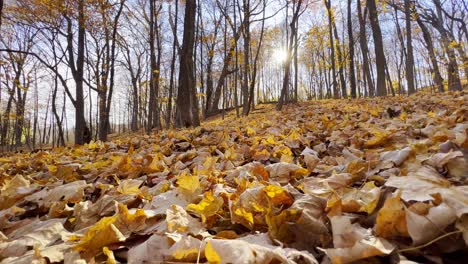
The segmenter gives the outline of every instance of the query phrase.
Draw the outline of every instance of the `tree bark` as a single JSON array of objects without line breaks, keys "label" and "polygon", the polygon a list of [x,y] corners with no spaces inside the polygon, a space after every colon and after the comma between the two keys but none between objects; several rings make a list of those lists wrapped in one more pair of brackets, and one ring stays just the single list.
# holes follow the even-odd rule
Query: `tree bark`
[{"label": "tree bark", "polygon": [[404,0],[405,17],[406,27],[406,39],[407,43],[406,44],[407,48],[406,67],[406,74],[408,93],[411,94],[415,92],[414,75],[413,68],[414,70],[414,60],[412,42],[411,18],[410,0]]},{"label": "tree bark", "polygon": [[251,39],[250,32],[250,0],[243,0],[243,10],[245,25],[243,29],[244,45],[244,49],[243,56],[244,54],[243,77],[242,87],[243,107],[243,115],[248,115],[249,110],[249,91],[250,69],[250,37]]},{"label": "tree bark", "polygon": [[339,94],[337,85],[336,76],[335,49],[333,33],[333,16],[331,8],[331,0],[324,0],[326,6],[328,17],[329,36],[330,40],[330,51],[331,69],[332,73],[331,80],[333,88],[333,96],[335,99],[339,98]]},{"label": "tree bark", "polygon": [[[351,6],[352,0],[348,0],[347,11],[348,19],[347,23],[348,29],[348,40],[349,46],[348,44],[349,52],[349,72],[351,91],[351,96],[352,98],[356,98],[356,82],[354,60],[354,43],[352,27],[352,17]],[[359,1],[361,0],[356,0]]]},{"label": "tree bark", "polygon": [[374,41],[374,45],[376,57],[377,79],[377,96],[387,96],[386,83],[385,72],[386,60],[383,48],[383,44],[382,35],[379,23],[378,15],[375,0],[367,0],[367,7],[369,11],[369,15]]},{"label": "tree bark", "polygon": [[428,50],[428,54],[431,62],[432,68],[431,66],[431,71],[433,78],[433,80],[437,88],[437,91],[442,92],[444,92],[443,79],[440,72],[436,56],[434,49],[434,44],[433,46],[432,38],[428,29],[425,25],[423,21],[418,16],[417,22],[422,32],[424,40],[426,44],[426,49]]},{"label": "tree bark", "polygon": [[72,22],[70,18],[67,18],[67,49],[72,75],[75,82],[75,89],[76,97],[74,101],[75,111],[75,144],[82,145],[84,142],[84,133],[86,125],[84,113],[84,96],[83,92],[84,76],[85,39],[85,19],[84,0],[78,0],[78,35],[76,59],[76,66],[75,64],[73,44],[73,39]]},{"label": "tree bark", "polygon": [[185,8],[183,42],[181,52],[180,61],[179,82],[176,111],[176,127],[182,127],[199,126],[199,121],[197,124],[197,118],[192,116],[193,112],[192,111],[193,106],[192,95],[195,91],[195,84],[193,66],[194,33],[195,29],[196,1],[194,0],[186,0]]},{"label": "tree bark", "polygon": [[375,89],[373,81],[371,75],[369,63],[369,49],[368,51],[366,32],[365,24],[367,12],[367,8],[364,16],[362,13],[361,4],[361,0],[357,0],[357,6],[359,22],[359,35],[360,35],[359,39],[360,45],[363,61],[363,67],[364,77],[366,81],[368,93],[371,98],[375,95]]},{"label": "tree bark", "polygon": [[175,71],[176,53],[176,47],[178,42],[177,39],[177,32],[178,4],[178,0],[175,0],[175,11],[174,28],[172,53],[170,71],[170,80],[169,91],[168,102],[166,118],[166,128],[170,128],[171,121],[172,117],[172,100],[174,88],[174,75]]},{"label": "tree bark", "polygon": [[280,111],[287,99],[286,97],[286,93],[289,86],[290,76],[291,61],[292,54],[292,50],[295,44],[294,41],[294,37],[297,32],[297,21],[299,17],[300,9],[302,4],[302,0],[298,0],[297,3],[293,3],[293,14],[291,24],[290,22],[291,33],[289,37],[288,50],[287,58],[285,62],[284,69],[284,74],[283,83],[280,97],[276,109]]}]

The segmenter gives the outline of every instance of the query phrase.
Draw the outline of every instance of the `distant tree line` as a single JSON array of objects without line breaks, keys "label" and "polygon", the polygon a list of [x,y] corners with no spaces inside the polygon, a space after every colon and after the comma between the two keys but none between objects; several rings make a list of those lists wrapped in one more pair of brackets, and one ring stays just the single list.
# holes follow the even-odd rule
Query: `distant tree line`
[{"label": "distant tree line", "polygon": [[466,21],[467,4],[464,0],[428,1],[402,0],[187,0],[19,0],[6,3],[0,1],[0,144],[3,150],[14,150],[25,145],[31,149],[44,145],[63,146],[68,143],[83,144],[91,140],[108,140],[109,134],[127,131],[152,131],[166,128],[198,126],[203,119],[233,109],[237,116],[249,115],[260,102],[276,102],[278,111],[286,104],[303,100],[334,98],[348,98],[411,94],[423,88],[438,92],[462,90],[468,74],[466,47],[468,36]]}]

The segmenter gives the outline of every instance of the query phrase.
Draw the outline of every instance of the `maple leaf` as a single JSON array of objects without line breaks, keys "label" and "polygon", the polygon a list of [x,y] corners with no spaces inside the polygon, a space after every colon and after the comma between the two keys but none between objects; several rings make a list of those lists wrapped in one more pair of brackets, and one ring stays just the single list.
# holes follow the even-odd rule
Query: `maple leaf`
[{"label": "maple leaf", "polygon": [[208,217],[210,217],[214,215],[219,211],[222,206],[224,202],[222,198],[220,197],[215,197],[211,191],[205,193],[203,198],[199,203],[195,204],[190,204],[187,206],[187,210],[192,211],[199,214],[202,218],[202,222],[204,223],[206,222]]},{"label": "maple leaf", "polygon": [[369,132],[373,135],[368,141],[366,141],[364,145],[369,148],[384,144],[389,138],[391,135],[389,132],[381,129],[374,129]]},{"label": "maple leaf", "polygon": [[178,187],[181,191],[183,193],[193,194],[200,189],[200,184],[199,177],[195,175],[188,175],[188,174],[184,172],[184,173],[180,175],[177,177],[177,181]]},{"label": "maple leaf", "polygon": [[396,195],[398,196],[388,198],[385,202],[382,209],[378,212],[375,227],[376,234],[379,236],[386,237],[386,238],[396,236],[409,236],[407,227],[406,218],[405,206],[401,200],[400,195]]}]

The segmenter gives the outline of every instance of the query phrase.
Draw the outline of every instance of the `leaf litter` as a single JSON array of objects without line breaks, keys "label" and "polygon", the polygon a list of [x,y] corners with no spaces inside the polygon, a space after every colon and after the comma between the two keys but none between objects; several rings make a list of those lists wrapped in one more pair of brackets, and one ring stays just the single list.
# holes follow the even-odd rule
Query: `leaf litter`
[{"label": "leaf litter", "polygon": [[32,153],[19,153],[0,158],[0,263],[268,263],[347,263],[356,261],[374,263],[436,263],[465,257],[468,240],[468,109],[466,92],[433,95],[421,91],[415,96],[349,100],[327,100],[290,105],[282,112],[273,111],[272,105],[261,105],[248,117],[237,118],[231,113],[223,120],[217,119],[205,123],[199,128],[166,130],[150,135],[124,135],[110,142],[95,142],[82,146],[60,148]]}]

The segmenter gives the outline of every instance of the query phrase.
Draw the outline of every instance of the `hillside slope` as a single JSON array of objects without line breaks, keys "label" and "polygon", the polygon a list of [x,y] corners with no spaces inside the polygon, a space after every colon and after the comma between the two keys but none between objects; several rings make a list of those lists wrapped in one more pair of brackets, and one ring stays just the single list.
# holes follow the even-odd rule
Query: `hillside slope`
[{"label": "hillside slope", "polygon": [[369,258],[370,263],[397,263],[405,258],[419,262],[456,261],[467,256],[468,230],[468,138],[468,96],[467,92],[436,95],[422,92],[412,96],[349,100],[329,100],[288,105],[283,112],[274,111],[273,105],[262,105],[250,116],[237,119],[231,114],[224,120],[218,119],[206,122],[199,128],[163,131],[153,135],[130,135],[105,143],[96,143],[70,148],[59,148],[46,152],[18,154],[0,159],[0,263],[43,263],[50,262],[83,263],[78,261],[145,263],[183,262],[238,263],[315,263],[325,261],[344,263]]}]

